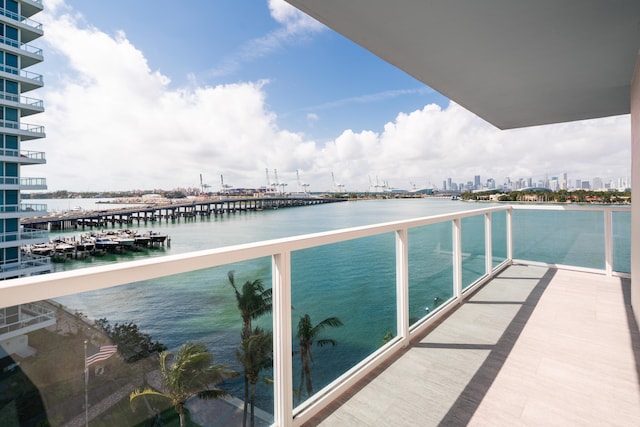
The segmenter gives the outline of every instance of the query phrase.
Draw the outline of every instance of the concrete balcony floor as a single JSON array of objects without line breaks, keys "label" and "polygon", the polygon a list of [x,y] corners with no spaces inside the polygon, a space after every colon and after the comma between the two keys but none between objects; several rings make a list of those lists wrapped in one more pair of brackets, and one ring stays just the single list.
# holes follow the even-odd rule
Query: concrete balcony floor
[{"label": "concrete balcony floor", "polygon": [[462,426],[628,426],[640,424],[640,336],[629,305],[629,280],[529,265],[512,265],[478,291],[462,306],[391,362],[379,369],[306,424],[310,426]]}]

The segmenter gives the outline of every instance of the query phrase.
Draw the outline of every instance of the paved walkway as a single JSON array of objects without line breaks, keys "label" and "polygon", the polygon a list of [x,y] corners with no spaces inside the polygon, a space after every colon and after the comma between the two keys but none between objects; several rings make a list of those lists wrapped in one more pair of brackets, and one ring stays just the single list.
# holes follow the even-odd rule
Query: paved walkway
[{"label": "paved walkway", "polygon": [[313,426],[528,426],[640,426],[640,335],[631,315],[628,296],[629,280],[531,266],[517,265],[509,268],[479,291],[465,304],[389,366],[369,376],[364,382],[306,425]]}]

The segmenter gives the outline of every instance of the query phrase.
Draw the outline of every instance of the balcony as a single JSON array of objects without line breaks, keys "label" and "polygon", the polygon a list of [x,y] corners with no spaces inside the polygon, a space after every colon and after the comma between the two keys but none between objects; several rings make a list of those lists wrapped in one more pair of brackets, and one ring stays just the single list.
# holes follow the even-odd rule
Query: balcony
[{"label": "balcony", "polygon": [[43,10],[42,0],[22,0],[21,5],[21,11],[24,16],[29,17]]},{"label": "balcony", "polygon": [[19,307],[15,320],[9,322],[5,321],[0,323],[0,340],[6,340],[27,332],[30,332],[39,329],[54,325],[56,320],[55,311],[45,305],[33,304],[24,304]]},{"label": "balcony", "polygon": [[7,65],[2,64],[0,67],[0,75],[6,74],[4,77],[18,80],[21,84],[21,90],[23,93],[43,87],[44,84],[42,75]]},{"label": "balcony", "polygon": [[0,43],[4,45],[4,50],[15,54],[21,57],[20,63],[23,68],[26,68],[43,61],[43,49],[35,47],[4,36],[0,36]]},{"label": "balcony", "polygon": [[49,257],[41,256],[24,256],[23,259],[7,260],[3,262],[0,262],[0,279],[3,280],[32,275],[38,275],[50,272],[51,270],[51,260]]},{"label": "balcony", "polygon": [[46,178],[38,178],[28,177],[30,178],[24,177],[26,178],[20,178],[20,190],[43,190],[47,189],[47,185]]},{"label": "balcony", "polygon": [[45,243],[49,241],[49,232],[42,230],[32,230],[22,229],[19,231],[11,232],[5,231],[0,237],[0,248],[13,247],[17,245],[28,245],[40,243]]},{"label": "balcony", "polygon": [[20,109],[20,116],[23,117],[43,112],[44,110],[44,104],[42,100],[23,96],[7,92],[0,91],[0,101],[2,104]]},{"label": "balcony", "polygon": [[[146,322],[152,330],[173,329],[183,340],[193,336],[195,302],[206,301],[207,324],[224,315],[220,302],[230,296],[225,274],[228,270],[262,272],[272,278],[274,344],[273,401],[263,401],[264,422],[279,425],[435,425],[441,422],[465,424],[546,424],[541,416],[564,425],[588,421],[626,424],[640,415],[637,362],[640,358],[640,336],[628,311],[630,209],[622,207],[589,207],[508,205],[282,239],[17,279],[0,287],[0,300],[5,307],[66,296],[93,299],[101,295],[137,322]],[[316,392],[302,400],[294,391],[298,386],[298,356],[292,358],[294,325],[300,310],[313,311],[314,321],[332,315],[342,318],[345,332],[335,330],[339,345],[325,352],[316,349]],[[206,402],[191,405],[194,420],[208,409],[222,405],[227,413],[236,410],[224,402]],[[217,338],[212,328],[196,335],[210,342],[215,354]],[[90,418],[100,416],[97,391],[90,397]],[[44,388],[40,391],[46,407],[52,398]],[[133,299],[144,296],[144,307],[133,307]],[[70,408],[66,419],[85,416]],[[332,366],[331,372],[321,372],[321,365]],[[145,369],[140,365],[129,365],[127,369]],[[183,301],[176,291],[190,295]],[[357,335],[346,330],[357,327]],[[26,359],[21,368],[29,370]]]},{"label": "balcony", "polygon": [[18,162],[23,165],[38,164],[46,164],[46,159],[45,152],[25,150],[9,149],[0,149],[0,161]]},{"label": "balcony", "polygon": [[[47,215],[47,204],[5,204],[0,206],[0,218],[17,218],[39,216]],[[5,180],[15,180],[17,185],[19,182],[19,178],[5,178]]]},{"label": "balcony", "polygon": [[46,182],[46,178],[29,178],[7,177],[0,177],[0,186],[4,189],[29,190],[42,190],[47,188]]},{"label": "balcony", "polygon": [[640,337],[637,327],[631,325],[628,280],[552,268],[521,264],[510,266],[480,290],[469,297],[461,307],[428,333],[415,339],[412,344],[384,367],[369,375],[306,425],[341,426],[400,425],[531,425],[634,425],[640,417],[637,362],[640,357]]},{"label": "balcony", "polygon": [[21,136],[21,140],[24,141],[45,137],[44,126],[24,123],[8,120],[0,120],[0,128],[5,128],[3,132],[17,135]]},{"label": "balcony", "polygon": [[43,35],[43,27],[41,23],[25,17],[0,7],[0,20],[5,22],[7,25],[18,26],[21,30],[21,40],[26,43],[27,43]]}]

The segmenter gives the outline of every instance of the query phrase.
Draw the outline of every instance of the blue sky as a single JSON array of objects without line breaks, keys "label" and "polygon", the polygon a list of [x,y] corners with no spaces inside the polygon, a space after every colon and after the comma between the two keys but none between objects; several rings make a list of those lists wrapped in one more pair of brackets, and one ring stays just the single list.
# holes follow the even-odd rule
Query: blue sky
[{"label": "blue sky", "polygon": [[[47,151],[48,165],[37,168],[48,180],[49,189],[87,191],[197,187],[201,173],[215,190],[223,173],[226,182],[239,187],[258,187],[266,184],[265,169],[278,170],[279,180],[288,183],[287,190],[296,191],[296,169],[312,191],[332,190],[331,172],[349,190],[368,190],[370,178],[400,188],[439,186],[450,176],[456,183],[472,180],[474,175],[502,180],[568,173],[570,180],[629,176],[629,116],[501,132],[399,70],[279,0],[191,0],[178,9],[174,1],[130,1],[44,0],[45,11],[33,18],[44,23],[45,36],[33,44],[45,49],[45,62],[32,69],[45,75],[45,87],[36,94],[45,100],[46,112],[29,120],[46,125],[47,140],[35,148]],[[541,140],[548,146],[540,151]]]}]

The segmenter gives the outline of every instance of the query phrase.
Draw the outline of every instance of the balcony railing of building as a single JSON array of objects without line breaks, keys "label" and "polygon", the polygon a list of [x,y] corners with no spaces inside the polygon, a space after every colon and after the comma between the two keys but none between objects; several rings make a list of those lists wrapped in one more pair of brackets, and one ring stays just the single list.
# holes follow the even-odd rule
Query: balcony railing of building
[{"label": "balcony railing of building", "polygon": [[[0,300],[5,307],[127,285],[126,291],[113,289],[113,298],[124,292],[162,293],[151,281],[158,278],[174,285],[182,279],[192,287],[226,277],[225,272],[258,263],[262,271],[270,269],[273,309],[272,317],[274,361],[273,370],[273,406],[273,424],[281,426],[301,425],[324,408],[341,394],[410,343],[411,338],[421,333],[459,305],[467,295],[514,261],[547,265],[605,275],[630,276],[630,209],[623,207],[595,207],[505,205],[455,213],[233,246],[196,252],[17,279],[0,286]],[[293,341],[293,307],[304,306],[306,297],[317,292],[322,293],[322,300],[307,301],[325,312],[355,322],[354,315],[365,308],[375,313],[375,321],[370,317],[363,320],[366,326],[381,329],[358,337],[351,349],[369,348],[347,367],[322,382],[324,387],[295,407]],[[318,289],[312,280],[329,274],[333,282],[346,281],[346,288],[358,295],[358,301],[349,303],[332,287]],[[354,273],[349,268],[358,268],[367,261],[370,271]],[[392,335],[384,343],[378,334],[388,328]],[[177,288],[170,286],[163,298],[166,303]],[[434,282],[445,282],[444,288],[432,289]],[[373,299],[371,295],[382,292],[385,296],[379,300]]]},{"label": "balcony railing of building", "polygon": [[0,235],[0,242],[8,242],[20,240],[24,241],[48,239],[49,235],[49,232],[44,230],[32,230],[23,229],[18,232],[6,232]]},{"label": "balcony railing of building", "polygon": [[42,268],[40,267],[50,268],[51,264],[51,260],[48,256],[26,255],[21,259],[9,259],[0,261],[0,273],[10,272],[15,273],[17,277],[22,272],[34,268]]},{"label": "balcony railing of building", "polygon": [[46,182],[46,178],[40,178],[27,177],[23,178],[20,178],[20,187],[23,188],[30,188],[35,187],[42,188],[46,188],[47,184]]},{"label": "balcony railing of building", "polygon": [[[16,13],[0,7],[0,15],[5,16],[11,19],[33,28],[37,30],[42,30],[43,27],[42,24],[32,19],[23,17]],[[41,4],[41,1],[37,1],[37,2]]]},{"label": "balcony railing of building", "polygon": [[43,75],[35,73],[25,70],[20,70],[19,68],[13,67],[8,65],[0,64],[0,72],[3,72],[15,75],[34,82],[35,83],[41,85],[43,84]]},{"label": "balcony railing of building", "polygon": [[17,103],[28,106],[34,108],[44,108],[43,100],[32,98],[11,93],[7,92],[0,91],[0,100],[4,100]]},{"label": "balcony railing of building", "polygon": [[38,187],[46,187],[46,178],[29,178],[7,177],[0,177],[0,185],[18,185],[23,188]]},{"label": "balcony railing of building", "polygon": [[0,127],[2,127],[14,129],[18,129],[22,131],[31,133],[40,134],[45,134],[44,126],[40,125],[36,125],[7,120],[0,120]]},{"label": "balcony railing of building", "polygon": [[32,54],[38,56],[43,56],[43,49],[35,47],[28,44],[22,43],[16,40],[9,38],[5,36],[0,36],[0,43],[19,49],[27,53]]},{"label": "balcony railing of building", "polygon": [[46,212],[47,210],[47,204],[5,204],[0,206],[0,213],[23,213]]},{"label": "balcony railing of building", "polygon": [[46,152],[23,150],[12,150],[8,149],[2,150],[0,148],[0,156],[4,155],[6,156],[27,158],[27,159],[39,161],[46,161]]},{"label": "balcony railing of building", "polygon": [[27,327],[37,325],[46,322],[55,321],[55,311],[46,308],[37,304],[24,304],[20,306],[20,316],[16,322],[0,324],[0,336],[13,332],[19,331]]}]

